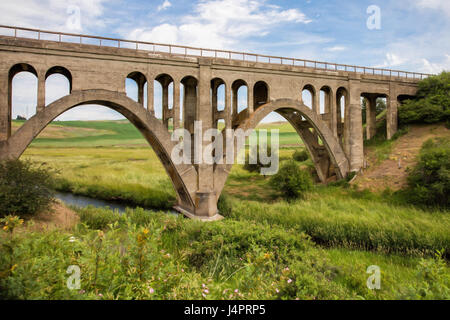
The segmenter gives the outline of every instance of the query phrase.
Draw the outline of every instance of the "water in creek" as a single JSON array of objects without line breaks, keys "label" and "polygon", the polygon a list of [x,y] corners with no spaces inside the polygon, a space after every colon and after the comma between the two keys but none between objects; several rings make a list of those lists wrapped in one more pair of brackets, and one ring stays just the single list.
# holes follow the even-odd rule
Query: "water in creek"
[{"label": "water in creek", "polygon": [[108,207],[111,209],[117,209],[119,212],[124,213],[126,208],[130,208],[133,209],[137,207],[135,206],[126,205],[117,201],[110,201],[102,200],[91,198],[84,196],[76,195],[69,193],[55,192],[55,198],[60,200],[66,204],[71,205],[82,208],[90,205],[99,208],[103,208]]}]

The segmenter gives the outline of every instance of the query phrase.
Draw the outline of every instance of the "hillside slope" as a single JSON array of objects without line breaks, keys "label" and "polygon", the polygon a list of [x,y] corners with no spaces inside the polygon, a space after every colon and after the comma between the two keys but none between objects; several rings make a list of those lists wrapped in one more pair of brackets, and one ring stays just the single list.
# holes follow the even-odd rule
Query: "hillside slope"
[{"label": "hillside slope", "polygon": [[362,189],[368,189],[372,191],[381,191],[387,188],[394,190],[399,190],[405,186],[408,173],[408,168],[412,168],[416,163],[418,155],[423,143],[430,138],[449,136],[450,132],[443,124],[435,124],[431,125],[415,125],[411,127],[408,133],[400,137],[395,141],[393,141],[390,147],[390,151],[385,160],[379,161],[377,153],[377,146],[366,148],[365,152],[366,168],[356,178],[352,183],[357,185]]}]

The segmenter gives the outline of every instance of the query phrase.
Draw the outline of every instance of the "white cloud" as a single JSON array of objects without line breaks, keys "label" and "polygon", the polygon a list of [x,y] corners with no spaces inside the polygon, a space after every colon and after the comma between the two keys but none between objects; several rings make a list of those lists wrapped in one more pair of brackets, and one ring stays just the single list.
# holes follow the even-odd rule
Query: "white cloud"
[{"label": "white cloud", "polygon": [[265,4],[265,1],[245,0],[203,0],[197,2],[194,8],[194,14],[181,17],[179,24],[165,23],[152,28],[137,28],[125,35],[133,39],[144,40],[154,42],[174,43],[195,46],[221,49],[238,47],[237,43],[242,50],[242,40],[251,36],[265,36],[274,26],[285,23],[299,23],[306,24],[312,22],[299,9],[290,9],[284,10],[276,6]]},{"label": "white cloud", "polygon": [[423,65],[421,71],[425,73],[437,74],[443,71],[449,71],[450,69],[450,55],[446,53],[445,58],[442,62],[438,63],[432,63],[428,60],[426,59],[422,59]]},{"label": "white cloud", "polygon": [[67,9],[75,7],[80,8],[80,17],[81,29],[76,31],[85,31],[93,27],[103,26],[105,24],[101,18],[104,11],[103,5],[107,0],[71,0],[67,1],[53,0],[23,0],[19,1],[0,1],[0,19],[3,25],[8,25],[33,28],[46,29],[61,31],[72,32],[67,22],[74,14],[72,10]]},{"label": "white cloud", "polygon": [[416,0],[416,6],[422,9],[433,9],[441,11],[448,15],[450,15],[450,1],[446,0]]},{"label": "white cloud", "polygon": [[165,0],[162,4],[157,7],[157,11],[161,11],[166,9],[172,6],[172,4],[167,0]]},{"label": "white cloud", "polygon": [[399,55],[396,54],[391,52],[387,52],[389,53],[386,53],[386,59],[385,59],[383,64],[377,67],[385,68],[389,67],[393,67],[401,65],[405,62],[406,62],[406,59],[405,59]]},{"label": "white cloud", "polygon": [[336,52],[345,51],[347,48],[343,46],[335,46],[331,47],[325,48],[325,51],[332,52]]}]

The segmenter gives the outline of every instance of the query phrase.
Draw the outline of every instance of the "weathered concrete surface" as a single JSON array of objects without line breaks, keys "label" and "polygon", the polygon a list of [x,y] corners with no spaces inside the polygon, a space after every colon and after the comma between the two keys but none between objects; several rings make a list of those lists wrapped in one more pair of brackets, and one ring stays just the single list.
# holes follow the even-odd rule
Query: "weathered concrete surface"
[{"label": "weathered concrete surface", "polygon": [[[0,158],[17,158],[45,126],[58,115],[75,106],[90,103],[98,103],[119,111],[139,128],[156,152],[172,180],[178,197],[177,207],[189,216],[209,220],[219,219],[216,204],[231,167],[222,165],[174,165],[169,157],[174,144],[170,141],[169,120],[177,128],[183,127],[194,134],[194,121],[199,120],[203,121],[203,130],[216,127],[219,120],[224,120],[226,128],[254,128],[261,119],[272,111],[280,113],[293,125],[303,140],[313,159],[320,179],[325,182],[334,175],[338,178],[345,177],[349,171],[358,171],[363,163],[363,133],[360,100],[362,94],[387,97],[387,137],[392,137],[397,129],[397,98],[401,95],[414,95],[417,89],[417,80],[372,74],[358,74],[353,72],[323,70],[294,65],[271,64],[253,61],[241,61],[219,58],[193,57],[121,48],[37,40],[0,36]],[[32,72],[38,79],[36,115],[25,123],[15,134],[11,136],[12,92],[12,78],[21,71]],[[45,79],[53,73],[61,73],[69,79],[71,94],[49,105],[45,105]],[[161,84],[163,93],[162,120],[155,118],[154,87],[155,80]],[[135,80],[138,86],[138,102],[126,97],[124,81],[128,78]],[[242,86],[248,87],[247,106],[242,112],[238,113],[237,91]],[[225,86],[225,109],[218,111],[217,106],[217,88],[220,84]],[[307,88],[312,92],[313,100],[312,111],[301,102],[303,88]],[[325,112],[320,114],[320,90],[326,91]],[[169,106],[169,84],[173,85],[173,106]],[[147,82],[147,104],[144,105],[144,86]],[[184,86],[184,96],[180,99],[181,84]],[[341,96],[346,98],[341,112]],[[373,122],[368,129],[373,135]]]}]

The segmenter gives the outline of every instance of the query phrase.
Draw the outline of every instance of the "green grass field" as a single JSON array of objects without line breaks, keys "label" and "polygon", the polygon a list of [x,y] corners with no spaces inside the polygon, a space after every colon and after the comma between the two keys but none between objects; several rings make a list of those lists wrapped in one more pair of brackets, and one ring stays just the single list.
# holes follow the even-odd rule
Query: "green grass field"
[{"label": "green grass field", "polygon": [[[147,146],[148,144],[136,127],[126,120],[118,121],[57,121],[50,124],[31,144],[32,147],[96,147],[124,146],[128,147],[133,146]],[[289,146],[302,145],[301,139],[288,123],[278,124],[262,124],[256,129],[264,129],[268,130],[275,129],[279,129],[280,146]],[[24,122],[15,120],[13,123],[13,132]],[[66,129],[70,129],[69,133]]]},{"label": "green grass field", "polygon": [[[377,194],[356,190],[348,186],[317,186],[302,200],[286,202],[270,187],[269,178],[244,170],[242,166],[234,165],[224,190],[233,209],[222,222],[207,224],[139,210],[130,210],[125,217],[106,209],[78,209],[82,223],[71,233],[60,231],[16,235],[21,243],[17,250],[18,273],[10,281],[24,284],[16,294],[21,298],[97,298],[100,291],[105,298],[211,299],[405,299],[449,298],[450,272],[447,262],[433,257],[438,250],[448,259],[450,247],[450,216],[448,212],[418,209],[403,203],[390,194]],[[168,210],[176,197],[171,182],[155,154],[132,125],[125,121],[103,121],[87,122],[73,121],[54,123],[35,140],[22,157],[46,164],[59,171],[57,189],[91,197],[123,201],[156,210]],[[71,249],[66,242],[71,234],[76,234],[83,257],[72,257],[88,269],[85,275],[86,293],[68,292],[61,284],[50,281],[55,275],[49,265],[60,268],[70,261]],[[261,124],[260,129],[280,128],[280,161],[286,161],[302,143],[290,124]],[[139,274],[139,250],[144,250],[136,240],[144,227],[150,229],[145,273]],[[382,290],[368,290],[366,268],[376,264],[381,270]],[[104,229],[106,239],[101,253],[95,252],[96,229]],[[36,273],[46,265],[40,284],[22,275]],[[45,251],[45,245],[51,243],[54,248],[51,258]],[[95,271],[92,263],[99,255],[101,263]],[[117,248],[126,245],[128,253],[118,254]],[[26,282],[37,288],[36,294],[27,289]],[[206,284],[210,293],[202,295],[202,284]],[[302,166],[311,167],[311,160],[306,160]],[[96,270],[103,276],[94,281]],[[149,294],[149,286],[155,289],[156,295]],[[132,275],[126,264],[135,271]]]}]

